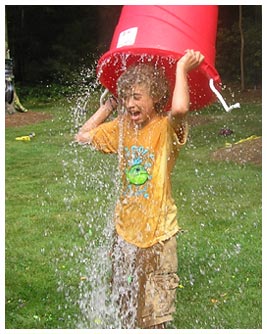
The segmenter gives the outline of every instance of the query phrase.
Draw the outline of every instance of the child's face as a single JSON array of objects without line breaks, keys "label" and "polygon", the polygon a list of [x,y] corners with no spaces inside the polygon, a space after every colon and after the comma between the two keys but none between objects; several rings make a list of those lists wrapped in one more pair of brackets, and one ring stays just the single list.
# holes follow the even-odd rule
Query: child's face
[{"label": "child's face", "polygon": [[123,104],[126,109],[127,114],[133,123],[137,126],[142,127],[148,124],[157,114],[154,108],[154,102],[152,98],[148,92],[148,89],[143,85],[137,84],[130,90],[123,100]]}]

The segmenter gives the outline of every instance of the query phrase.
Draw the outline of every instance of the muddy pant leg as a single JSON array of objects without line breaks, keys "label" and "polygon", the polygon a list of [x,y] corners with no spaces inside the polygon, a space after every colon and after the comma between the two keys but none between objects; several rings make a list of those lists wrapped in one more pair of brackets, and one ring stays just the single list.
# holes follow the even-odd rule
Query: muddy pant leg
[{"label": "muddy pant leg", "polygon": [[136,259],[136,270],[140,279],[140,284],[139,288],[137,312],[138,326],[140,328],[149,328],[172,320],[172,314],[175,310],[176,289],[178,285],[179,279],[177,275],[178,263],[177,257],[176,238],[173,237],[161,244],[157,244],[147,249],[138,249]]}]

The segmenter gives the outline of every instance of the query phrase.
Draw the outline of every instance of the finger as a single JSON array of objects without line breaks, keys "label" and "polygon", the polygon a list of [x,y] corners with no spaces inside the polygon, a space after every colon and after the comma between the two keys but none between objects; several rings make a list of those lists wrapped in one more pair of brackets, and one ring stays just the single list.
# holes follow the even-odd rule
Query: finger
[{"label": "finger", "polygon": [[186,55],[187,54],[189,53],[190,54],[194,53],[194,50],[192,49],[187,49],[184,51]]},{"label": "finger", "polygon": [[205,56],[204,55],[200,53],[199,58],[199,63],[203,62],[205,58]]}]

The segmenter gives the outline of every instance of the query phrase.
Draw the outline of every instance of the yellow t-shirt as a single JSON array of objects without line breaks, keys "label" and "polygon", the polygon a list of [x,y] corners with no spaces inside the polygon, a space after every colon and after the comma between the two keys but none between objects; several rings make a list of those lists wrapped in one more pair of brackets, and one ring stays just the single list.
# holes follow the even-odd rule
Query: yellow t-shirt
[{"label": "yellow t-shirt", "polygon": [[179,135],[179,139],[169,122],[168,117],[158,116],[142,129],[135,129],[127,118],[122,116],[110,122],[104,123],[90,132],[91,142],[94,147],[99,150],[106,153],[117,153],[119,158],[119,164],[121,176],[120,192],[115,211],[115,221],[117,233],[125,240],[130,243],[142,248],[146,248],[151,246],[160,241],[164,241],[174,235],[179,229],[177,219],[177,208],[171,194],[171,188],[170,175],[181,147],[185,144],[187,136],[187,124],[182,125]]}]

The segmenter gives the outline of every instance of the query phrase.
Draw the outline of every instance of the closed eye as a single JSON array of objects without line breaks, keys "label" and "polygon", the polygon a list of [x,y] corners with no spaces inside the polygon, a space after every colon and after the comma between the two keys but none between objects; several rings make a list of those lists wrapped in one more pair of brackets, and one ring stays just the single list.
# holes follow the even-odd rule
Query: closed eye
[{"label": "closed eye", "polygon": [[134,93],[133,96],[134,99],[136,100],[140,100],[142,97],[142,95],[138,93]]}]

